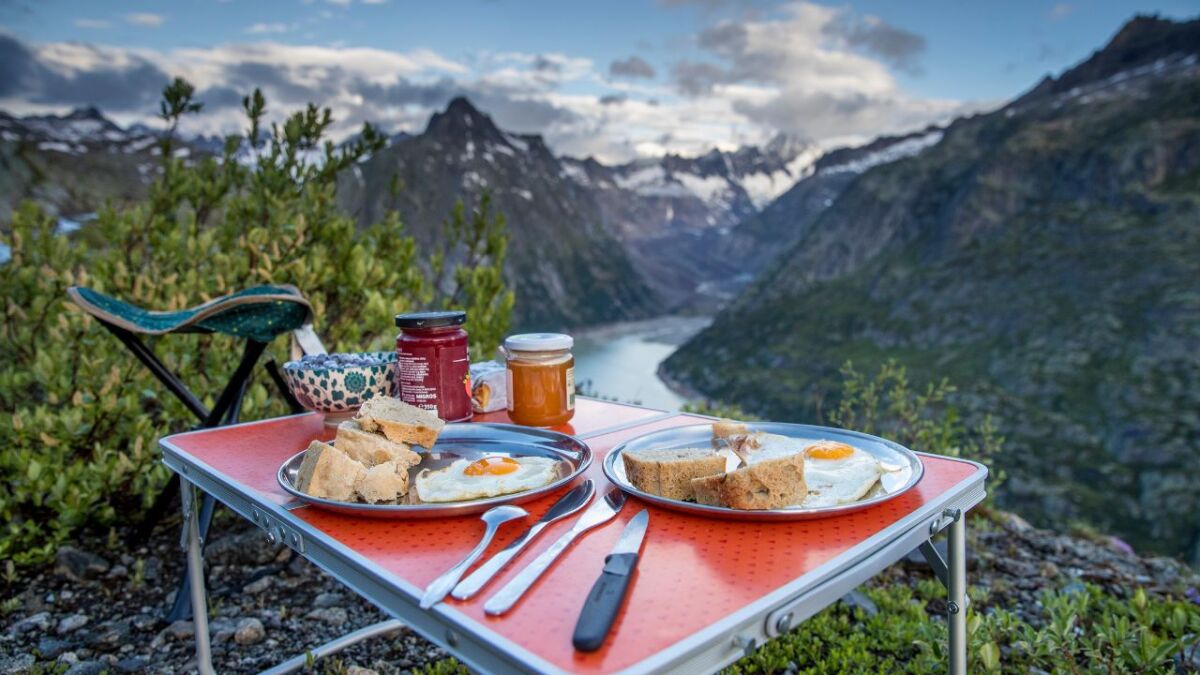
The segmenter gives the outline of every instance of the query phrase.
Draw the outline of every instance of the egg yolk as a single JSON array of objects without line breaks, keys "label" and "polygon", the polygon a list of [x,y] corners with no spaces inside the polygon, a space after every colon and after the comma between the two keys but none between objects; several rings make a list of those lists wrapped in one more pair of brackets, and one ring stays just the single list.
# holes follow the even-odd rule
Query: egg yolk
[{"label": "egg yolk", "polygon": [[491,475],[504,475],[514,472],[520,467],[520,463],[510,457],[484,457],[472,463],[465,468],[464,475],[472,476]]},{"label": "egg yolk", "polygon": [[830,460],[843,459],[849,457],[854,453],[854,449],[849,445],[842,443],[827,441],[815,444],[805,450],[806,456],[811,459]]}]

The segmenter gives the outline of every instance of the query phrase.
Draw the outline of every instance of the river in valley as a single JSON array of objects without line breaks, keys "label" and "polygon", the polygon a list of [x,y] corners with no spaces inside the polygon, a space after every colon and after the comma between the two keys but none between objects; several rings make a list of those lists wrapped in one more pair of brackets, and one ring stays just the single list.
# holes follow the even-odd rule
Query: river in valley
[{"label": "river in valley", "polygon": [[580,393],[669,410],[678,409],[686,400],[671,390],[656,375],[658,365],[680,345],[712,322],[710,317],[682,317],[668,316],[642,321],[616,323],[576,332],[574,352],[576,358],[575,379]]}]

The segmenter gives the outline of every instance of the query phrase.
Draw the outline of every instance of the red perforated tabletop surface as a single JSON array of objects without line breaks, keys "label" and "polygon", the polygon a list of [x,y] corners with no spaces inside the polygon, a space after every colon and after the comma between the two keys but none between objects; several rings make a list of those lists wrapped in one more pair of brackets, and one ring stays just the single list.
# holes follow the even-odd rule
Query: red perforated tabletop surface
[{"label": "red perforated tabletop surface", "polygon": [[[615,521],[582,537],[541,579],[514,610],[502,617],[486,617],[482,608],[486,599],[572,525],[574,517],[555,523],[474,599],[464,602],[446,598],[444,618],[501,645],[511,643],[539,658],[530,668],[554,667],[576,672],[610,672],[635,667],[838,558],[977,475],[981,468],[972,463],[925,455],[925,475],[915,489],[881,505],[838,517],[818,520],[762,523],[714,520],[673,512],[630,499]],[[301,507],[287,512],[369,562],[414,598],[429,582],[458,561],[476,544],[484,528],[477,516],[435,520],[370,520]],[[319,415],[299,415],[230,427],[180,434],[163,439],[164,450],[184,463],[218,476],[254,503],[281,505],[292,500],[275,482],[279,465],[314,439],[332,437]],[[574,651],[570,636],[585,597],[627,521],[643,508],[650,510],[649,526],[637,572],[622,612],[602,649],[589,655]],[[599,495],[610,487],[601,469],[604,455],[618,443],[656,429],[703,422],[707,419],[579,398],[579,413],[568,431],[584,438],[595,455],[587,476],[596,481]],[[483,559],[504,547],[525,528],[514,524],[503,527]],[[530,523],[553,504],[558,494],[524,505],[531,514]],[[505,422],[504,413],[476,416],[476,421]]]}]

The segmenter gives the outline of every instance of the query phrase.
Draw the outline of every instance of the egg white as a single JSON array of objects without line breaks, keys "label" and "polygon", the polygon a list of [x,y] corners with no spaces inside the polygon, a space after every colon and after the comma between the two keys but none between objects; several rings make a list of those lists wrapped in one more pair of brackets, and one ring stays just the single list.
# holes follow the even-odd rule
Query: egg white
[{"label": "egg white", "polygon": [[486,498],[530,490],[551,483],[557,476],[557,460],[544,457],[513,457],[520,465],[514,472],[498,475],[485,474],[477,475],[465,475],[465,470],[474,460],[460,459],[445,468],[434,471],[422,471],[417,477],[415,483],[418,496],[422,502],[452,502]]},{"label": "egg white", "polygon": [[805,458],[805,479],[808,489],[808,495],[801,505],[806,508],[824,507],[850,503],[860,499],[869,492],[882,475],[883,469],[879,462],[873,455],[857,448],[853,448],[854,452],[848,457],[836,459]]}]

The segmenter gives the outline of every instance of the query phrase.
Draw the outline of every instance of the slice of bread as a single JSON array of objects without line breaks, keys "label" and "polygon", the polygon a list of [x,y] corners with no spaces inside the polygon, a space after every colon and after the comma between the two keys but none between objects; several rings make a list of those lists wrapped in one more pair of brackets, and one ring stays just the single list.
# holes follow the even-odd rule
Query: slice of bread
[{"label": "slice of bread", "polygon": [[296,480],[296,488],[302,492],[317,497],[342,501],[354,501],[356,497],[356,489],[366,472],[366,468],[360,463],[333,446],[314,440],[307,449]]},{"label": "slice of bread", "polygon": [[365,501],[369,503],[391,502],[407,495],[409,483],[408,465],[402,465],[395,461],[388,461],[376,465],[367,470],[357,489],[359,496]]},{"label": "slice of bread", "polygon": [[727,441],[732,437],[749,434],[749,430],[744,423],[727,419],[723,419],[712,424],[713,436],[714,441],[722,440]]},{"label": "slice of bread", "polygon": [[695,478],[691,481],[696,500],[700,504],[747,510],[760,510],[786,507],[801,503],[807,495],[807,488],[804,476],[804,455],[797,454],[755,463],[727,473]]},{"label": "slice of bread", "polygon": [[727,459],[710,448],[688,448],[681,449],[647,450],[625,452],[621,455],[629,481],[641,491],[671,499],[684,500],[694,499],[691,479],[725,471]]},{"label": "slice of bread", "polygon": [[365,431],[356,420],[346,420],[338,425],[336,440],[336,447],[352,458],[361,462],[368,468],[387,462],[393,462],[406,468],[415,465],[421,461],[421,456],[411,450],[407,444],[394,442],[382,435]]},{"label": "slice of bread", "polygon": [[394,442],[415,444],[431,449],[445,424],[435,413],[412,406],[392,397],[381,396],[369,399],[359,410],[354,418],[364,431],[381,433]]}]

